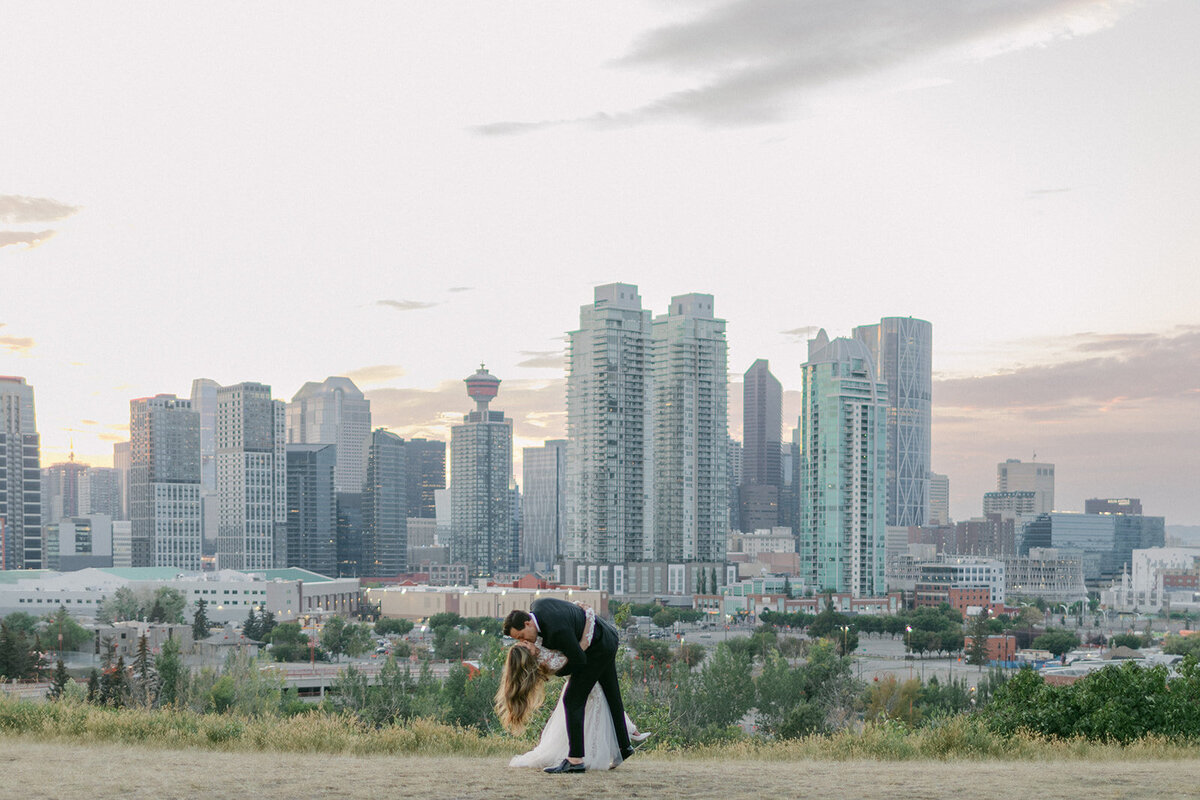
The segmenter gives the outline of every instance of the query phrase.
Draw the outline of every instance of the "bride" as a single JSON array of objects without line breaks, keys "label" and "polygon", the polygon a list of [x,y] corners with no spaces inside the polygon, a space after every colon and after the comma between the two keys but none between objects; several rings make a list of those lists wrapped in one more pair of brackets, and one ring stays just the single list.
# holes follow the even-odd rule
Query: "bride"
[{"label": "bride", "polygon": [[[523,732],[529,719],[544,702],[546,681],[567,663],[566,656],[560,652],[519,640],[510,650],[506,658],[494,706],[502,725],[511,732],[518,735]],[[587,770],[611,769],[622,762],[609,707],[600,686],[595,685],[588,696],[584,713],[584,764]],[[513,757],[509,766],[543,768],[560,764],[566,757],[569,749],[563,692],[541,735],[538,745],[532,751]],[[595,623],[594,610],[584,605],[586,622],[580,646],[584,651],[590,646]],[[643,741],[651,734],[639,732],[626,713],[625,720],[631,742]]]}]

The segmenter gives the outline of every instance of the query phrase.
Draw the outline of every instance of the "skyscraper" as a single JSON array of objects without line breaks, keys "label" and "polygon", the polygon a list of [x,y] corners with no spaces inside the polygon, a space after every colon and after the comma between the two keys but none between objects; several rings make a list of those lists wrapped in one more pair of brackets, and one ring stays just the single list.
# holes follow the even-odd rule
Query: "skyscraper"
[{"label": "skyscraper", "polygon": [[332,444],[288,444],[286,448],[287,470],[287,539],[288,565],[302,568],[326,576],[337,576],[337,506],[334,485],[337,462],[337,446]]},{"label": "skyscraper", "polygon": [[201,463],[199,414],[192,410],[190,401],[170,394],[161,394],[154,397],[137,399],[130,401],[130,480],[131,562],[134,567],[174,567],[187,570],[201,569],[202,539],[200,500]]},{"label": "skyscraper", "polygon": [[877,379],[869,350],[859,340],[840,338],[831,342],[824,330],[808,343],[808,360],[803,366],[803,395],[800,422],[800,480],[801,500],[798,536],[802,567],[807,568],[807,584],[817,590],[849,591],[855,596],[873,596],[884,591],[884,570],[886,549],[885,498],[886,484],[887,384]]},{"label": "skyscraper", "polygon": [[271,387],[254,381],[218,388],[215,437],[218,523],[216,557],[218,569],[258,570],[282,567],[287,565],[286,536],[287,509],[285,433],[285,407],[282,401],[271,400]]},{"label": "skyscraper", "polygon": [[0,564],[5,569],[42,569],[40,439],[36,427],[33,389],[22,377],[0,376],[0,529]]},{"label": "skyscraper", "polygon": [[436,519],[435,491],[446,488],[446,469],[445,442],[422,439],[410,439],[405,442],[406,456],[407,509],[408,517],[428,519]]},{"label": "skyscraper", "polygon": [[41,487],[42,525],[55,523],[64,517],[75,517],[80,515],[80,486],[83,476],[87,471],[87,465],[74,461],[73,452],[69,461],[57,463],[43,469]]},{"label": "skyscraper", "polygon": [[452,558],[457,563],[466,564],[470,576],[486,576],[516,569],[518,555],[514,548],[513,499],[510,494],[512,479],[512,422],[500,411],[489,410],[488,405],[498,392],[500,382],[482,366],[476,373],[465,379],[468,394],[476,403],[476,409],[463,417],[463,423],[451,428],[451,470]]},{"label": "skyscraper", "polygon": [[929,322],[909,317],[884,317],[878,324],[855,327],[853,336],[866,345],[875,368],[876,377],[887,384],[887,524],[895,526],[922,526],[928,522],[929,478],[931,460],[932,328]]},{"label": "skyscraper", "polygon": [[729,532],[726,451],[728,439],[727,410],[727,349],[724,320],[714,318],[713,295],[695,293],[673,297],[668,312],[653,321],[655,560],[672,562],[723,561]]},{"label": "skyscraper", "polygon": [[192,409],[200,415],[201,478],[201,515],[204,553],[213,553],[218,535],[219,519],[217,493],[216,424],[218,383],[212,379],[201,378],[193,380],[191,388]]},{"label": "skyscraper", "polygon": [[103,514],[111,519],[120,519],[119,480],[118,472],[115,468],[91,467],[80,478],[80,515],[85,515]]},{"label": "skyscraper", "polygon": [[754,362],[744,375],[743,394],[743,475],[739,490],[739,529],[748,532],[777,526],[780,521],[780,493],[782,485],[781,450],[782,415],[782,384],[770,373],[768,360],[759,359]]},{"label": "skyscraper", "polygon": [[361,499],[362,532],[358,573],[360,577],[391,577],[407,570],[406,455],[404,441],[393,433],[381,428],[373,431],[368,448],[367,471]]},{"label": "skyscraper", "polygon": [[997,464],[997,492],[1034,492],[1032,514],[1048,513],[1054,510],[1055,464],[1035,462],[1023,462],[1018,459],[1008,459],[1004,462]]},{"label": "skyscraper", "polygon": [[332,444],[337,445],[336,491],[341,492],[360,492],[366,477],[366,449],[371,430],[370,402],[349,378],[330,376],[320,383],[306,382],[287,405],[287,443]]},{"label": "skyscraper", "polygon": [[593,304],[580,307],[580,329],[569,333],[567,390],[568,433],[567,476],[567,530],[564,548],[567,558],[612,563],[654,560],[654,466],[653,336],[650,310],[643,310],[636,286],[616,283],[595,287]]},{"label": "skyscraper", "polygon": [[947,475],[935,473],[930,473],[930,496],[928,525],[946,525],[950,523],[949,486],[949,479]]},{"label": "skyscraper", "polygon": [[533,569],[547,569],[561,555],[566,516],[566,476],[567,440],[547,440],[541,448],[523,448],[523,479],[524,493],[521,499],[522,519],[522,540],[520,550],[520,565]]},{"label": "skyscraper", "polygon": [[129,486],[131,462],[130,449],[130,441],[113,443],[113,459],[114,469],[117,473],[118,487],[119,514],[113,518],[124,521],[129,521]]}]

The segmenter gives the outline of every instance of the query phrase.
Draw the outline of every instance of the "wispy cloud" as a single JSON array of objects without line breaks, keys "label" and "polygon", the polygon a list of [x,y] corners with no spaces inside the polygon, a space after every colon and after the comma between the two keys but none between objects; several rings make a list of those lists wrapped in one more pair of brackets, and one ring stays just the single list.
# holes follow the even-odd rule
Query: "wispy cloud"
[{"label": "wispy cloud", "polygon": [[451,287],[446,291],[453,293],[458,293],[465,292],[473,290],[474,287],[464,286],[458,286],[456,287]]},{"label": "wispy cloud", "polygon": [[821,327],[814,325],[808,325],[795,328],[789,330],[781,331],[782,335],[794,337],[798,340],[806,341],[816,335]]},{"label": "wispy cloud", "polygon": [[[366,391],[365,396],[371,400],[373,424],[387,427],[404,437],[429,437],[448,441],[450,427],[461,422],[462,416],[474,407],[467,395],[463,381],[445,381],[432,388],[383,388]],[[503,381],[499,395],[491,404],[491,409],[503,412],[514,421],[515,438],[536,440],[565,437],[565,378],[550,380],[507,379]]]},{"label": "wispy cloud", "polygon": [[406,374],[406,370],[401,365],[374,365],[351,370],[343,374],[357,384],[368,384],[381,383],[402,377]]},{"label": "wispy cloud", "polygon": [[40,232],[24,231],[0,231],[0,247],[15,245],[25,245],[29,248],[37,247],[51,238],[57,233],[53,230],[45,230]]},{"label": "wispy cloud", "polygon": [[565,353],[559,349],[555,351],[521,351],[521,356],[528,356],[525,360],[518,363],[518,367],[565,369]]},{"label": "wispy cloud", "polygon": [[475,129],[488,136],[522,133],[553,125],[582,124],[603,128],[679,119],[710,126],[739,126],[774,122],[787,118],[811,90],[840,81],[879,74],[908,63],[936,57],[973,61],[1020,49],[1084,35],[1112,26],[1134,4],[1133,0],[879,0],[727,0],[723,2],[678,6],[691,16],[645,33],[615,65],[680,75],[682,87],[631,110],[595,114],[572,120],[498,121]]},{"label": "wispy cloud", "polygon": [[[35,341],[30,337],[25,337],[6,335],[0,335],[0,347],[13,352],[24,353],[35,347]],[[0,329],[8,326],[4,323],[0,323]]]},{"label": "wispy cloud", "polygon": [[423,310],[437,306],[440,303],[409,300],[400,300],[382,299],[377,301],[376,305],[387,307],[399,311],[404,311]]},{"label": "wispy cloud", "polygon": [[15,195],[0,195],[0,223],[9,224],[23,224],[33,222],[57,221],[73,215],[79,211],[80,207],[70,205],[48,198],[38,198]]}]

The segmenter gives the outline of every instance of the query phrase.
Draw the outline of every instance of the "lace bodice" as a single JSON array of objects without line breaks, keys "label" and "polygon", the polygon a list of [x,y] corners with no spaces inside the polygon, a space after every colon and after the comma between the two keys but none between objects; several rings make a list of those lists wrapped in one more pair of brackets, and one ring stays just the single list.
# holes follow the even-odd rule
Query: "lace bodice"
[{"label": "lace bodice", "polygon": [[[567,664],[567,657],[559,651],[547,648],[541,644],[541,639],[539,638],[538,662],[544,665],[551,671],[556,672]],[[584,609],[586,618],[584,630],[581,640],[581,649],[586,650],[591,642],[594,631],[595,621],[595,614],[593,609],[589,607]]]}]

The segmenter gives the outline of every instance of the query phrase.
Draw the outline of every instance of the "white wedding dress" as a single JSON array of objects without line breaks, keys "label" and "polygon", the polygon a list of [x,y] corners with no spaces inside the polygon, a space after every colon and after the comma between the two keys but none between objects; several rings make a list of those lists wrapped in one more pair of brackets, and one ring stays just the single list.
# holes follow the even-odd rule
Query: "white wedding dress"
[{"label": "white wedding dress", "polygon": [[[598,684],[593,687],[586,701],[584,716],[584,764],[587,770],[605,770],[614,768],[622,762],[609,706],[602,690]],[[510,761],[510,767],[530,767],[545,768],[559,765],[568,755],[569,747],[563,692],[543,731],[538,744],[533,750],[515,757]],[[539,660],[555,671],[566,663],[566,657],[557,651],[541,648],[539,639]],[[589,607],[584,639],[590,643],[594,622],[594,612]],[[625,722],[630,737],[644,738],[626,713]]]}]

